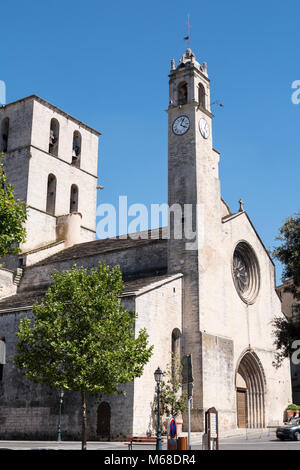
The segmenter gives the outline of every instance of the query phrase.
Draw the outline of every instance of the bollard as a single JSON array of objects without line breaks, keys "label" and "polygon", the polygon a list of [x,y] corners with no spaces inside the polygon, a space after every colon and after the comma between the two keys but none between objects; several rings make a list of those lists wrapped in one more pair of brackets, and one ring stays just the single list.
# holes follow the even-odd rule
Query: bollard
[{"label": "bollard", "polygon": [[179,437],[177,440],[177,449],[180,450],[187,450],[187,437]]}]

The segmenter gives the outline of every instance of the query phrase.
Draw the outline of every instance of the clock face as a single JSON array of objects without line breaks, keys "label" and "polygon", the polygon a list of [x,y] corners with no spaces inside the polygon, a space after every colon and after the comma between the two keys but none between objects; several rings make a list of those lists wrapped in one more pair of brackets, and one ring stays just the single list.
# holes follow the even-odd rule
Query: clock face
[{"label": "clock face", "polygon": [[210,130],[209,125],[205,119],[203,118],[202,117],[199,121],[199,129],[201,133],[202,136],[206,139],[208,138],[210,134]]},{"label": "clock face", "polygon": [[178,135],[182,135],[186,133],[189,129],[190,125],[190,122],[188,117],[184,115],[182,115],[175,119],[172,126],[172,131],[173,129],[174,134]]}]

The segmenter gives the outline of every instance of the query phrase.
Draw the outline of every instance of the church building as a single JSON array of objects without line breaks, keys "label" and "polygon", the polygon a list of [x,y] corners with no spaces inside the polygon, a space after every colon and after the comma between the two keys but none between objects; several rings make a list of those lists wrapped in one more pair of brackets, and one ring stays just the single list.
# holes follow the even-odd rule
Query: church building
[{"label": "church building", "polygon": [[[181,209],[180,216],[170,209],[169,226],[132,235],[96,240],[97,161],[99,132],[35,95],[23,99],[0,108],[0,150],[3,154],[6,174],[18,197],[28,204],[27,241],[21,247],[21,255],[4,259],[0,275],[0,439],[56,439],[58,413],[59,391],[43,385],[35,385],[24,377],[11,361],[16,349],[16,331],[21,318],[32,317],[32,305],[42,298],[51,282],[53,270],[67,270],[74,265],[92,268],[102,261],[112,266],[121,265],[125,286],[122,301],[127,308],[137,311],[136,330],[147,329],[154,352],[141,377],[125,385],[126,396],[88,396],[88,440],[155,433],[155,420],[153,406],[155,391],[154,372],[158,366],[164,371],[174,352],[192,356],[194,386],[191,419],[192,431],[203,431],[205,410],[213,406],[218,410],[220,431],[238,428],[259,428],[282,423],[284,410],[291,401],[290,366],[286,360],[280,369],[273,367],[274,349],[271,321],[281,314],[281,303],[275,289],[275,268],[270,256],[245,210],[241,200],[237,212],[232,212],[221,196],[218,168],[220,154],[213,146],[213,115],[210,108],[210,82],[206,63],[200,64],[191,50],[187,49],[177,65],[172,59],[169,77],[168,133],[168,206]],[[65,392],[61,427],[64,439],[79,439],[81,431],[80,393]]]}]

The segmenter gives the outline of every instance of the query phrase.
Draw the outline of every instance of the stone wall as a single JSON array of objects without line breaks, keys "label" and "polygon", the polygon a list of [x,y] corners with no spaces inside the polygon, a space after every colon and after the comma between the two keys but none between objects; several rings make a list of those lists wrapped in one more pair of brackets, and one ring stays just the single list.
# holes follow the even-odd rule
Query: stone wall
[{"label": "stone wall", "polygon": [[[111,438],[119,439],[131,434],[144,434],[149,431],[153,431],[153,423],[152,408],[155,390],[154,372],[159,364],[163,370],[170,360],[171,340],[172,329],[177,328],[181,330],[181,277],[159,286],[154,284],[152,288],[136,297],[132,296],[124,297],[123,303],[128,310],[135,309],[138,314],[136,326],[136,332],[145,327],[150,335],[149,342],[154,345],[154,353],[150,361],[146,366],[142,377],[121,387],[125,395],[104,396],[88,394],[87,403],[88,440],[97,440],[101,437],[97,434],[97,414],[98,406],[103,402],[109,403],[111,410]],[[31,311],[6,314],[0,314],[0,334],[4,335],[7,349],[7,362],[4,368],[3,379],[0,383],[0,439],[56,439],[58,418],[58,391],[45,385],[36,385],[21,375],[20,371],[16,368],[11,359],[16,350],[16,333],[20,319],[26,317],[32,318]],[[63,439],[80,439],[81,431],[81,393],[65,392],[62,413],[62,433]]]},{"label": "stone wall", "polygon": [[26,241],[21,246],[22,251],[25,252],[37,249],[38,248],[42,248],[47,245],[53,243],[57,242],[56,231],[56,225],[57,221],[56,217],[46,213],[47,212],[39,211],[29,206],[28,211],[28,219],[26,225]]},{"label": "stone wall", "polygon": [[98,135],[82,123],[81,124],[75,119],[49,104],[34,99],[32,131],[32,138],[31,142],[33,146],[47,153],[48,153],[49,143],[50,122],[53,117],[59,122],[59,139],[58,156],[66,163],[71,164],[72,158],[73,135],[74,131],[79,131],[82,137],[81,144],[81,154],[80,169],[97,176],[98,150]]},{"label": "stone wall", "polygon": [[[0,439],[15,439],[56,440],[57,434],[59,397],[57,389],[44,385],[35,384],[22,375],[13,363],[11,359],[16,350],[16,333],[20,319],[27,317],[32,318],[32,313],[28,311],[0,315],[0,333],[5,336],[7,358],[3,373],[3,378],[0,382]],[[133,384],[128,384],[123,388],[127,392],[126,396],[103,397],[96,395],[88,394],[87,399],[88,440],[97,440],[97,408],[101,402],[109,400],[112,409],[111,430],[113,436],[130,434],[132,427],[132,408]],[[81,439],[81,396],[79,392],[65,392],[62,410],[62,431],[63,439]],[[124,423],[120,429],[120,422]]]},{"label": "stone wall", "polygon": [[51,275],[52,271],[56,269],[60,271],[70,269],[76,263],[78,267],[82,266],[88,268],[98,266],[99,260],[111,266],[119,265],[124,276],[127,279],[133,276],[139,276],[157,272],[165,271],[167,262],[166,257],[166,245],[163,240],[161,243],[146,245],[142,247],[129,249],[120,251],[113,251],[108,253],[104,253],[92,256],[68,260],[50,264],[43,264],[29,267],[25,270],[20,287],[20,292],[33,289],[40,289],[47,286],[52,280]]},{"label": "stone wall", "polygon": [[[206,251],[202,264],[203,270],[200,276],[201,305],[200,310],[200,323],[203,340],[203,405],[204,409],[214,406],[222,411],[223,420],[221,426],[228,428],[236,426],[236,392],[235,375],[243,354],[248,350],[254,351],[260,361],[266,381],[265,394],[265,420],[266,424],[282,421],[283,412],[291,399],[290,370],[287,360],[278,371],[272,364],[274,357],[274,339],[272,331],[272,321],[275,317],[281,315],[281,305],[275,289],[275,271],[274,266],[248,218],[246,213],[242,212],[223,222],[222,244],[216,246],[214,253]],[[256,255],[259,268],[259,287],[257,297],[250,303],[243,302],[234,285],[232,270],[233,256],[236,245],[242,241],[247,242]],[[231,344],[229,350],[226,343]],[[226,370],[226,374],[219,373]]]},{"label": "stone wall", "polygon": [[[273,264],[247,215],[240,206],[240,212],[232,215],[221,199],[220,183],[218,175],[219,153],[213,149],[212,117],[207,106],[205,110],[195,99],[195,86],[202,80],[206,90],[206,98],[209,102],[210,87],[207,78],[197,70],[194,59],[186,65],[184,61],[170,73],[170,98],[168,128],[168,200],[170,205],[177,204],[182,208],[186,203],[193,207],[193,231],[198,230],[193,249],[189,249],[185,238],[176,240],[172,217],[170,224],[171,238],[168,244],[168,273],[180,272],[184,273],[183,314],[184,354],[192,354],[194,379],[192,425],[194,431],[203,431],[205,410],[212,406],[220,410],[222,429],[236,427],[236,392],[235,375],[242,356],[248,349],[254,352],[258,357],[266,379],[265,399],[265,415],[266,423],[282,420],[283,411],[291,398],[289,365],[286,361],[279,372],[273,368],[274,347],[271,323],[274,317],[281,314],[280,302],[275,291],[275,272]],[[260,282],[257,298],[250,302],[244,302],[235,287],[232,274],[233,255],[236,245],[240,242],[248,244],[254,252],[257,259]],[[174,135],[173,122],[181,116],[187,117],[190,122],[189,128],[180,135]],[[179,106],[176,100],[176,93],[183,82],[187,84],[187,100]],[[209,133],[204,137],[199,129],[199,119],[205,119]],[[186,215],[177,221],[177,227],[185,228],[188,221]]]},{"label": "stone wall", "polygon": [[1,126],[2,119],[9,118],[8,152],[8,153],[18,148],[30,146],[29,145],[31,141],[32,126],[33,104],[33,100],[21,100],[19,101],[0,108],[0,124]]},{"label": "stone wall", "polygon": [[[78,189],[78,210],[82,215],[80,234],[83,235],[82,241],[95,240],[96,222],[97,176],[98,154],[98,133],[84,124],[45,101],[35,96],[24,99],[0,108],[0,127],[3,119],[9,118],[8,148],[4,158],[5,169],[9,183],[14,186],[16,197],[22,199],[29,207],[29,214],[26,224],[27,237],[26,241],[21,247],[25,252],[39,247],[45,243],[56,242],[56,221],[55,217],[69,214],[70,210],[71,186],[76,185]],[[48,177],[51,173],[56,177],[56,185],[55,210],[53,215],[46,213],[47,205]],[[59,124],[58,152],[55,156],[49,153],[50,122],[54,117]],[[74,131],[81,133],[81,146],[80,165],[72,163],[73,141]]]},{"label": "stone wall", "polygon": [[136,310],[138,314],[138,318],[136,324],[136,331],[145,327],[149,335],[149,341],[154,347],[153,354],[144,370],[143,376],[135,380],[134,385],[134,412],[133,431],[135,435],[145,435],[146,431],[155,434],[156,424],[156,418],[153,409],[153,405],[156,391],[155,390],[154,372],[159,366],[163,372],[171,361],[172,345],[172,331],[177,328],[182,335],[182,279],[180,274],[179,277],[174,279],[158,288],[152,290],[136,298]]},{"label": "stone wall", "polygon": [[21,257],[24,261],[25,266],[30,266],[35,264],[53,255],[58,252],[63,250],[65,247],[65,243],[62,239],[62,241],[56,242],[52,244],[48,244],[43,247],[28,252],[21,256]]},{"label": "stone wall", "polygon": [[[27,204],[32,207],[42,212],[46,212],[47,191],[48,174],[53,174],[56,178],[56,191],[55,216],[67,215],[70,211],[70,199],[71,185],[74,184],[78,186],[78,210],[82,215],[82,225],[92,230],[96,230],[96,189],[97,179],[93,176],[71,165],[63,160],[55,157],[38,149],[34,148],[31,151],[30,166],[28,180],[28,189]],[[31,224],[36,227],[36,221],[31,217]],[[30,243],[30,238],[27,242]]]},{"label": "stone wall", "polygon": [[28,179],[30,156],[30,152],[29,148],[21,148],[21,149],[12,151],[5,154],[3,158],[4,168],[7,178],[8,182],[13,185],[14,189],[15,198],[23,201],[27,201],[28,187]]},{"label": "stone wall", "polygon": [[13,283],[14,277],[14,273],[11,271],[0,267],[0,298],[2,298],[10,296],[15,294],[18,286]]}]

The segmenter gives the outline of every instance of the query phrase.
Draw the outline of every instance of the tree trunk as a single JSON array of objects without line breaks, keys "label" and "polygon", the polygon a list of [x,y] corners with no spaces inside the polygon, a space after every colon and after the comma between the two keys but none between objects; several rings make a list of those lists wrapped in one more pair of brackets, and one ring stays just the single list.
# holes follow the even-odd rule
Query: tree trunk
[{"label": "tree trunk", "polygon": [[82,401],[82,450],[87,450],[87,444],[86,442],[87,438],[86,433],[87,435],[87,426],[86,407],[86,391],[84,390],[81,391]]}]

